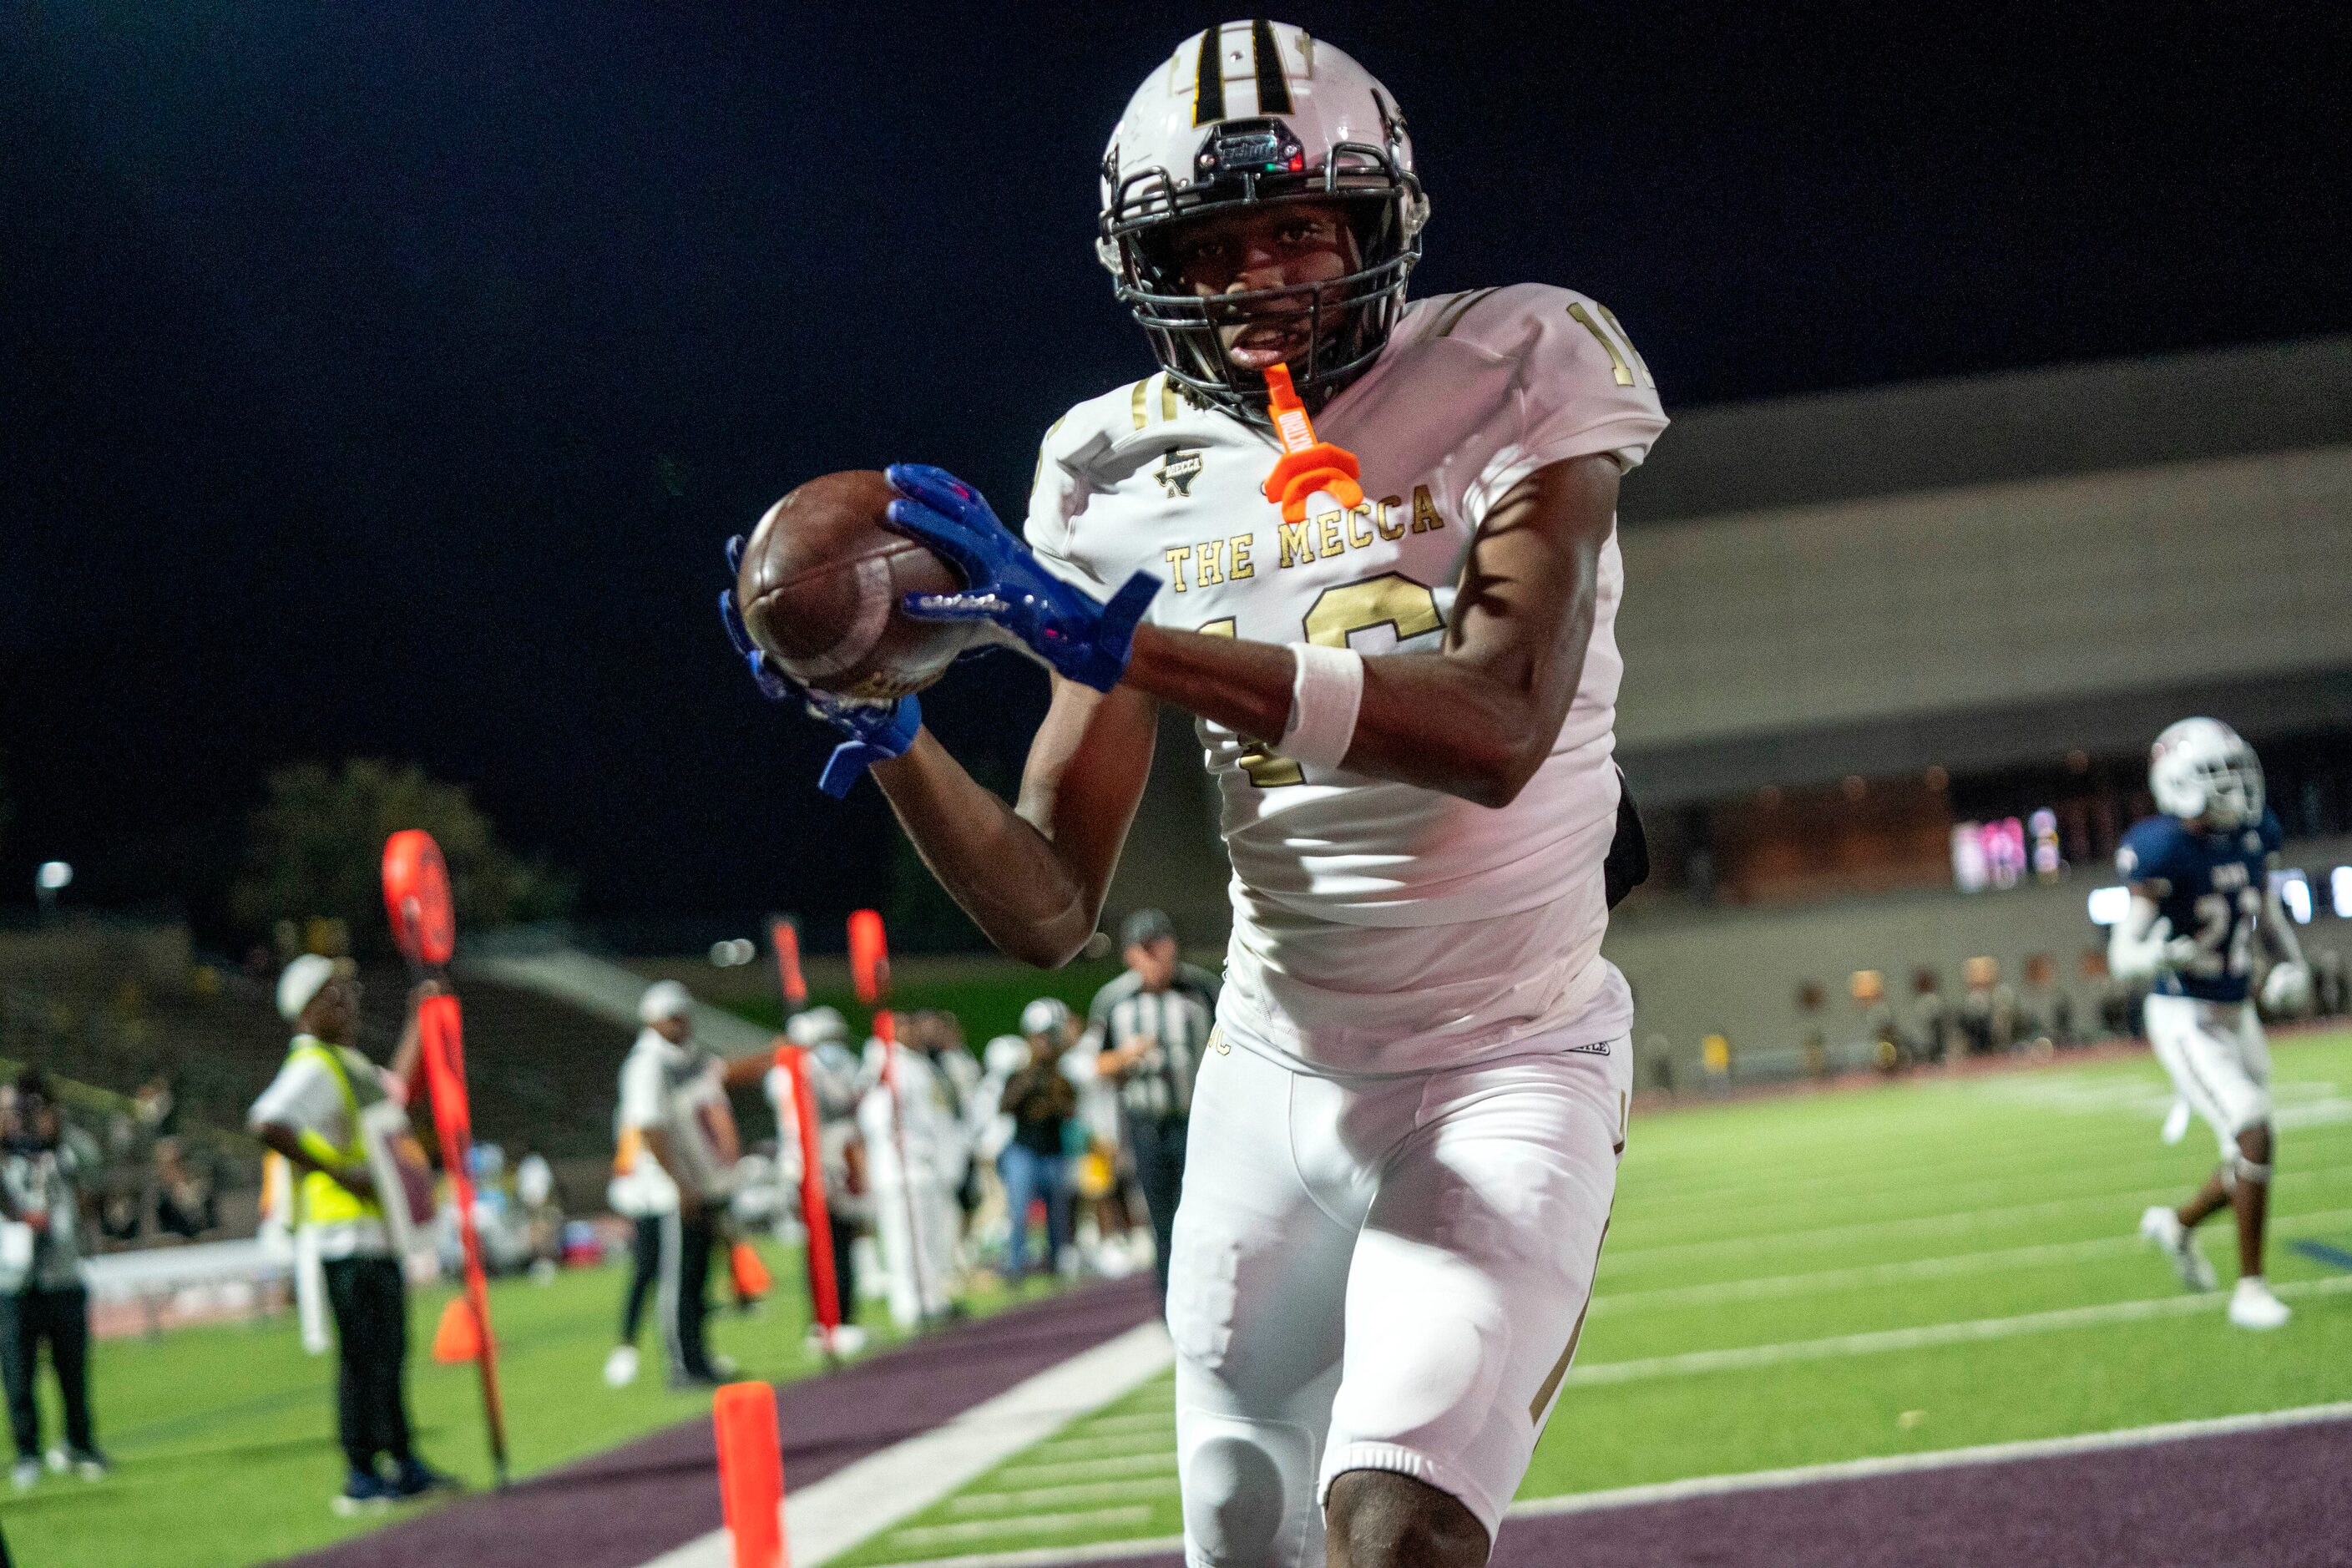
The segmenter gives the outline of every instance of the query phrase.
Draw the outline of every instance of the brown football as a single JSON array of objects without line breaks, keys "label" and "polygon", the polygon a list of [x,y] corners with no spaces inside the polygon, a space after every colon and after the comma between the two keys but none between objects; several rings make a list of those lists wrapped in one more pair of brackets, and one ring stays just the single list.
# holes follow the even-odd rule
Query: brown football
[{"label": "brown football", "polygon": [[955,568],[926,547],[886,526],[885,510],[894,495],[880,471],[850,470],[822,476],[791,491],[761,518],[742,553],[736,589],[740,611],[751,637],[795,681],[817,690],[856,699],[892,700],[931,685],[982,632],[979,622],[917,620],[899,608],[904,594],[959,592],[965,584]]}]

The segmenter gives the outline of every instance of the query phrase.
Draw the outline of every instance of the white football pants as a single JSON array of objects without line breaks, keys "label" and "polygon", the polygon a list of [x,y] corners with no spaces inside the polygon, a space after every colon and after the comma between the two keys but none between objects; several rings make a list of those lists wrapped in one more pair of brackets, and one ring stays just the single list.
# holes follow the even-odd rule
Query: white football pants
[{"label": "white football pants", "polygon": [[1204,1057],[1191,1117],[1184,1190],[1175,1223],[1169,1312],[1176,1350],[1177,1422],[1187,1563],[1198,1568],[1289,1568],[1324,1562],[1321,1502],[1332,1479],[1353,1468],[1411,1475],[1460,1500],[1492,1534],[1518,1484],[1576,1348],[1611,1208],[1633,1075],[1627,1038],[1570,1049],[1531,1039],[1524,1054],[1478,1066],[1396,1078],[1340,1079],[1298,1073],[1221,1039]]},{"label": "white football pants", "polygon": [[938,1318],[949,1310],[959,1270],[957,1256],[958,1211],[951,1193],[926,1162],[910,1154],[912,1184],[902,1182],[895,1153],[885,1144],[882,1151],[869,1153],[873,1213],[891,1316],[901,1328],[911,1328],[924,1319]]},{"label": "white football pants", "polygon": [[2151,1046],[2181,1096],[2216,1132],[2224,1161],[2238,1157],[2237,1134],[2269,1121],[2272,1108],[2269,1088],[2271,1063],[2265,1037],[2253,1003],[2214,1003],[2153,994],[2146,1001],[2145,1022]]}]

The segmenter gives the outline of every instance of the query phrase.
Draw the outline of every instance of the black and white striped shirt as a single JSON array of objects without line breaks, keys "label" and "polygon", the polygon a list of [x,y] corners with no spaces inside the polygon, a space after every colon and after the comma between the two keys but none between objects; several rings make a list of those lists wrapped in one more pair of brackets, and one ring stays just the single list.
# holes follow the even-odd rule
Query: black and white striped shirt
[{"label": "black and white striped shirt", "polygon": [[1163,992],[1145,992],[1138,975],[1130,970],[1103,987],[1090,1005],[1088,1025],[1103,1049],[1118,1049],[1138,1036],[1152,1041],[1157,1047],[1119,1083],[1119,1099],[1128,1116],[1156,1121],[1181,1119],[1189,1113],[1194,1079],[1213,1023],[1219,982],[1215,976],[1195,966],[1180,963],[1171,988]]}]

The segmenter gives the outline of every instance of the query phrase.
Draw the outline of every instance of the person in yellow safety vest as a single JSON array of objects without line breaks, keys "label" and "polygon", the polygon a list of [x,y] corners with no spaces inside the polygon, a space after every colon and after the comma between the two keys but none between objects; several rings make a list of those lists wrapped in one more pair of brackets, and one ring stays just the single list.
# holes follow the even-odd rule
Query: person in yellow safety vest
[{"label": "person in yellow safety vest", "polygon": [[340,1347],[339,1434],[349,1470],[344,1489],[333,1500],[338,1512],[355,1513],[455,1486],[451,1479],[427,1466],[414,1451],[405,1399],[406,1321],[404,1278],[370,1163],[362,1124],[363,1105],[386,1098],[404,1103],[422,1053],[415,1004],[440,988],[430,981],[417,986],[391,1068],[381,1068],[354,1048],[361,990],[347,963],[308,953],[288,964],[278,985],[278,1010],[298,1029],[284,1065],[247,1113],[250,1131],[299,1174],[294,1195],[294,1224],[311,1234],[323,1267]]}]

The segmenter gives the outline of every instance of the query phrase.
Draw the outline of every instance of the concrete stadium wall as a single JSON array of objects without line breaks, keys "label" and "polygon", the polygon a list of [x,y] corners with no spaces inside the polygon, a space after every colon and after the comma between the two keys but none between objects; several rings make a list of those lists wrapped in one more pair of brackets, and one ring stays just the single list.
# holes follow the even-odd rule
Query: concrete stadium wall
[{"label": "concrete stadium wall", "polygon": [[[1678,1083],[1696,1078],[1703,1036],[1723,1031],[1744,1058],[1784,1056],[1796,1048],[1807,1028],[1820,1027],[1833,1047],[1859,1039],[1864,1017],[1847,992],[1854,970],[1878,969],[1897,1002],[1909,994],[1911,973],[1920,965],[1937,969],[1948,1001],[1962,991],[1961,966],[1969,956],[1989,955],[2000,962],[2003,980],[2019,982],[2027,955],[2047,952],[2057,962],[2059,984],[2074,1000],[2078,1029],[2096,1023],[2092,987],[2081,978],[2078,961],[2084,949],[2104,946],[2106,933],[2087,918],[2087,894],[2113,878],[2084,868],[2054,881],[1970,895],[1947,891],[1894,894],[1782,910],[1619,910],[1603,949],[1635,988],[1637,1056],[1669,1052]],[[2352,863],[2352,839],[2300,841],[2288,847],[2287,864],[2304,868],[2314,879],[2315,921],[2297,931],[2306,944],[2352,956],[2352,923],[2329,913],[2326,877],[2332,867]],[[1808,981],[1822,985],[1828,1003],[1808,1022],[1795,1005],[1798,987]]]},{"label": "concrete stadium wall", "polygon": [[1619,712],[1620,748],[1627,754],[1780,731],[2135,689],[2168,676],[2211,679],[2342,668],[2352,658],[2352,446],[1847,501],[1633,528],[1623,537],[1628,588],[1618,632],[1628,667]]}]

